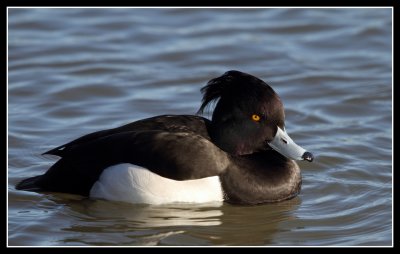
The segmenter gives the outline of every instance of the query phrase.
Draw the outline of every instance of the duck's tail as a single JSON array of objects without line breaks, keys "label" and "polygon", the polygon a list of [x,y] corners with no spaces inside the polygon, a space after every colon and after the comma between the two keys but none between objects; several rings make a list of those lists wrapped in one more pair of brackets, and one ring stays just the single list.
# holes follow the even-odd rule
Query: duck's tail
[{"label": "duck's tail", "polygon": [[34,191],[38,191],[42,190],[42,188],[38,186],[37,181],[43,176],[41,175],[33,177],[23,180],[16,185],[16,189],[19,190]]}]

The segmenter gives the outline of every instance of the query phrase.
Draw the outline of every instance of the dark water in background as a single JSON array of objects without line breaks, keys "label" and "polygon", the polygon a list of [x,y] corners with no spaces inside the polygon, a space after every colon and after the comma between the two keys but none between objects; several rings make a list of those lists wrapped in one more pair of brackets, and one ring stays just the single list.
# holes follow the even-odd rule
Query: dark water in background
[{"label": "dark water in background", "polygon": [[[392,245],[392,14],[391,9],[123,9],[8,9],[8,245],[305,245]],[[42,152],[90,132],[118,126],[131,121],[160,114],[193,114],[199,108],[201,96],[199,90],[208,80],[231,69],[236,69],[253,74],[267,81],[281,97],[285,105],[287,131],[296,142],[315,154],[316,159],[314,163],[301,162],[303,185],[301,195],[289,201],[252,207],[205,205],[148,206],[86,199],[79,196],[63,194],[39,194],[14,190],[15,184],[25,178],[45,172],[56,159],[40,156]]]}]

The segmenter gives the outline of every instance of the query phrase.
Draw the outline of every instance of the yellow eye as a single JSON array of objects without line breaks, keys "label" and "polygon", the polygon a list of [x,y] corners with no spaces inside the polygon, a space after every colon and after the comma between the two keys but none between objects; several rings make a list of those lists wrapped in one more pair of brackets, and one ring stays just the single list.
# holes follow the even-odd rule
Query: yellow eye
[{"label": "yellow eye", "polygon": [[260,116],[256,114],[253,114],[252,116],[252,120],[257,122],[260,121]]}]

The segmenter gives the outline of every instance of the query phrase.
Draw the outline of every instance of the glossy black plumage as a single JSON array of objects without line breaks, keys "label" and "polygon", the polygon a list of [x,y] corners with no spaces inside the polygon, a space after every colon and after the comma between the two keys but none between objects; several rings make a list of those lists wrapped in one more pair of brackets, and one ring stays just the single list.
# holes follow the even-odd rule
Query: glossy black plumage
[{"label": "glossy black plumage", "polygon": [[[191,115],[168,115],[158,116],[134,122],[117,128],[95,132],[43,153],[62,157],[45,174],[24,180],[15,187],[18,189],[36,191],[50,191],[89,195],[91,188],[106,167],[121,163],[129,163],[144,167],[153,172],[164,177],[176,180],[184,180],[197,179],[212,176],[219,176],[225,195],[225,200],[233,203],[254,204],[277,201],[293,197],[300,191],[301,179],[300,170],[295,162],[272,150],[268,143],[273,139],[278,127],[284,129],[284,110],[279,96],[265,82],[251,75],[236,71],[229,71],[220,77],[210,80],[202,90],[204,95],[199,114],[213,101],[218,101],[211,121],[203,117]],[[254,113],[261,117],[259,121],[254,121],[250,118]]]},{"label": "glossy black plumage", "polygon": [[[227,160],[226,155],[217,147],[210,142],[206,126],[210,120],[196,116],[175,116],[167,115],[141,120],[118,128],[96,132],[85,136],[44,153],[63,157],[54,164],[35,184],[39,190],[73,193],[87,196],[92,186],[98,179],[102,171],[109,166],[121,163],[129,163],[144,167],[162,176],[176,180],[183,180],[196,179],[220,174]],[[17,188],[24,189],[24,181]],[[182,156],[182,151],[185,151],[185,156]]]}]

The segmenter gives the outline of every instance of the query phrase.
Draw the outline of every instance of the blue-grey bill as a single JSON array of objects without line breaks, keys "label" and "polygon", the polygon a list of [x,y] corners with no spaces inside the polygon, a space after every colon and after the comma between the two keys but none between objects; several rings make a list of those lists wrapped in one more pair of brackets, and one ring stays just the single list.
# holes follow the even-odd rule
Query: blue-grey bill
[{"label": "blue-grey bill", "polygon": [[295,160],[306,160],[311,162],[314,158],[312,154],[301,147],[294,142],[285,131],[278,127],[277,133],[272,141],[268,143],[270,147],[271,147],[276,151],[288,158]]}]

